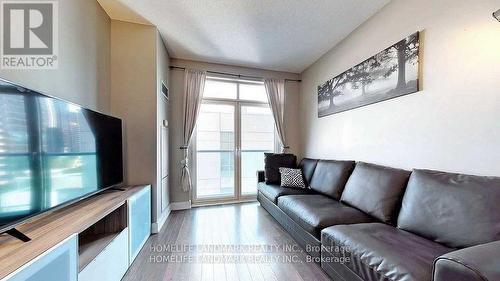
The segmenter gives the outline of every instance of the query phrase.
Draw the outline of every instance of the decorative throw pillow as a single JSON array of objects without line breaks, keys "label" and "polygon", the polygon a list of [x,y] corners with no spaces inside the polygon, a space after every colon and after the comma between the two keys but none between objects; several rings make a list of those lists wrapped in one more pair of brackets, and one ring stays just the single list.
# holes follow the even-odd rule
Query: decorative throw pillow
[{"label": "decorative throw pillow", "polygon": [[279,170],[279,171],[281,175],[281,186],[283,187],[300,188],[306,188],[304,181],[303,175],[301,169],[286,168],[282,167]]},{"label": "decorative throw pillow", "polygon": [[293,154],[285,154],[265,153],[265,160],[264,158],[265,166],[265,184],[280,184],[280,175],[279,168],[281,167],[292,168],[296,168],[297,157]]}]

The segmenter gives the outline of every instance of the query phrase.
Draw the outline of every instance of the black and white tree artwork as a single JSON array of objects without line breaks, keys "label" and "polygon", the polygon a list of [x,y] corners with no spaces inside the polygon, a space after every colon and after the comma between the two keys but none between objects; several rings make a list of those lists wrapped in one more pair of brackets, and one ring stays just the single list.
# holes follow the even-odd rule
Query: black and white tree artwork
[{"label": "black and white tree artwork", "polygon": [[381,52],[322,84],[318,89],[318,116],[322,117],[370,104],[420,91],[418,82],[419,72],[419,33],[418,31]]}]

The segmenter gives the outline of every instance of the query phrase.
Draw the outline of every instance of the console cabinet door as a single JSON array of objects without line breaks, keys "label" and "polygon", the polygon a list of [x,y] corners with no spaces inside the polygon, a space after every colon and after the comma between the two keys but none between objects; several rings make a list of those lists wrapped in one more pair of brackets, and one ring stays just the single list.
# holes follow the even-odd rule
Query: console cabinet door
[{"label": "console cabinet door", "polygon": [[23,266],[7,277],[3,280],[16,281],[77,281],[78,269],[78,240],[76,234],[75,234],[60,243],[42,254]]},{"label": "console cabinet door", "polygon": [[139,252],[150,235],[151,227],[151,187],[149,186],[128,199],[129,233],[129,262],[131,264]]}]

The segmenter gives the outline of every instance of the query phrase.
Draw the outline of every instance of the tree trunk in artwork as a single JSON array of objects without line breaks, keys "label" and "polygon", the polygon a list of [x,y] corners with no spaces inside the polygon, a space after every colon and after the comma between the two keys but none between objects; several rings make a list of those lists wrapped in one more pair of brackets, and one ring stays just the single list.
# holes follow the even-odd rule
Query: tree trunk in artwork
[{"label": "tree trunk in artwork", "polygon": [[406,88],[407,85],[406,80],[406,57],[405,50],[406,46],[405,41],[400,42],[397,47],[398,68],[398,79],[397,88],[399,89]]},{"label": "tree trunk in artwork", "polygon": [[329,107],[330,109],[334,107],[334,102],[333,101],[334,95],[332,94],[329,98],[330,102]]}]

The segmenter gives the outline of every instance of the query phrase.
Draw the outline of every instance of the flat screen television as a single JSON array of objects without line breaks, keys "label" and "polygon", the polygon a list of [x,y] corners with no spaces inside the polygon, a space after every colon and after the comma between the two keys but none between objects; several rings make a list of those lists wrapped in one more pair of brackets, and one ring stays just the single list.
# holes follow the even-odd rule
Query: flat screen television
[{"label": "flat screen television", "polygon": [[122,140],[122,123],[120,119],[87,109],[75,104],[34,91],[2,79],[0,79],[0,233],[10,232],[16,225],[36,215],[70,204],[111,187],[120,185],[123,181]]}]

